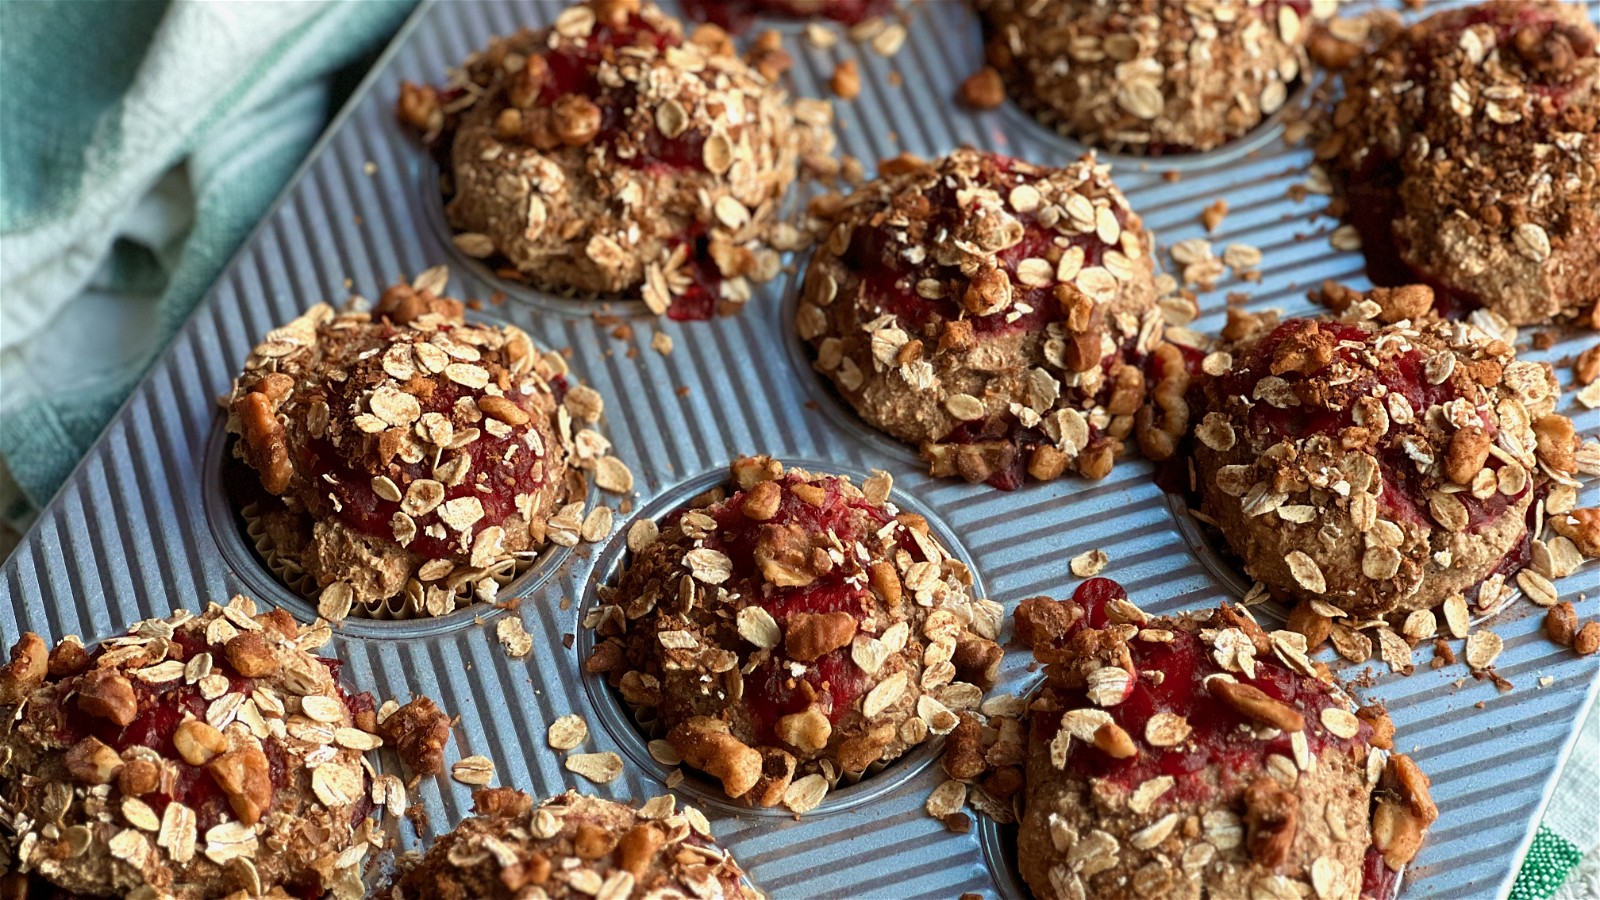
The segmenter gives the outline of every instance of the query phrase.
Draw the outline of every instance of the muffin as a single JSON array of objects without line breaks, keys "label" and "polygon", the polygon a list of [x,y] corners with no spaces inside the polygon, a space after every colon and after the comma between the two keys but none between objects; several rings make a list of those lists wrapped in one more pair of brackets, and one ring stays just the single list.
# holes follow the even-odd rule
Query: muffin
[{"label": "muffin", "polygon": [[1263,3],[1179,3],[1168,0],[975,0],[984,20],[989,64],[1001,74],[1011,96],[1040,121],[1086,143],[1107,148],[1156,155],[1210,150],[1245,134],[1283,106],[1307,63],[1306,47],[1314,19],[1329,16],[1335,4],[1321,0],[1269,0]]},{"label": "muffin", "polygon": [[1391,897],[1400,869],[1414,857],[1437,813],[1426,777],[1410,758],[1393,752],[1393,725],[1381,707],[1358,707],[1321,665],[1306,658],[1302,635],[1284,631],[1266,633],[1243,611],[1228,606],[1178,617],[1151,617],[1134,606],[1117,583],[1099,577],[1081,584],[1072,600],[1028,599],[1015,612],[1017,636],[1045,666],[1045,681],[1027,708],[1025,780],[1017,850],[1021,874],[1038,898],[1257,897]]},{"label": "muffin", "polygon": [[665,740],[684,763],[719,780],[727,796],[750,805],[809,810],[842,778],[847,784],[956,724],[956,711],[976,706],[994,682],[1000,661],[998,604],[972,598],[970,573],[930,532],[922,517],[898,512],[889,500],[890,478],[879,472],[858,488],[843,476],[817,475],[757,456],[733,463],[733,493],[719,491],[660,521],[640,520],[628,532],[631,557],[614,583],[600,588],[601,605],[585,620],[601,637],[585,669],[604,674],[656,738]]},{"label": "muffin", "polygon": [[393,285],[369,313],[356,304],[339,313],[323,303],[273,333],[249,355],[229,402],[228,432],[238,436],[233,452],[258,474],[264,500],[245,510],[251,532],[269,567],[307,594],[320,596],[320,612],[335,621],[354,608],[361,615],[442,615],[459,601],[492,600],[500,585],[547,543],[576,544],[585,494],[583,468],[594,469],[609,447],[593,430],[574,433],[574,420],[595,421],[602,409],[598,393],[570,382],[560,355],[543,352],[516,326],[467,323],[461,302],[438,295],[445,277],[434,269],[410,285]]},{"label": "muffin", "polygon": [[1232,312],[1197,414],[1193,462],[1203,513],[1215,522],[1249,574],[1282,599],[1318,601],[1357,617],[1432,608],[1448,598],[1474,592],[1486,578],[1508,578],[1528,560],[1527,513],[1548,471],[1566,477],[1577,470],[1575,433],[1571,421],[1553,413],[1560,389],[1549,365],[1518,360],[1512,347],[1464,322],[1446,322],[1430,315],[1433,293],[1425,285],[1369,292],[1330,291],[1341,316],[1282,321]]},{"label": "muffin", "polygon": [[832,228],[816,247],[806,273],[794,327],[815,353],[815,366],[868,424],[919,448],[933,473],[1012,489],[1027,477],[1049,481],[1071,470],[1095,479],[1109,473],[1147,393],[1143,361],[1160,344],[1162,332],[1148,234],[1104,167],[1088,156],[1057,169],[964,148],[931,163],[905,156],[883,163],[878,176],[825,212]]},{"label": "muffin", "polygon": [[1341,75],[1343,92],[1321,124],[1315,156],[1331,177],[1336,196],[1334,211],[1357,229],[1373,280],[1389,286],[1418,282],[1432,286],[1443,311],[1487,309],[1516,325],[1575,319],[1600,328],[1600,62],[1595,31],[1582,4],[1503,0],[1441,12],[1407,28],[1395,19],[1381,19],[1368,33],[1369,47],[1335,47],[1335,64],[1353,59]]},{"label": "muffin", "polygon": [[595,897],[650,897],[759,898],[732,857],[714,844],[707,819],[692,807],[677,811],[671,794],[654,798],[638,809],[617,802],[583,796],[571,791],[536,805],[530,796],[510,788],[481,789],[474,796],[474,815],[437,840],[420,859],[403,861],[394,883],[379,895],[391,900],[453,900],[540,897],[561,900]]},{"label": "muffin", "polygon": [[282,609],[259,614],[253,601],[237,596],[229,604],[142,622],[90,651],[72,637],[49,649],[39,635],[23,634],[0,673],[0,714],[9,725],[0,735],[0,826],[18,869],[63,891],[92,896],[199,898],[283,890],[298,896],[362,897],[361,856],[384,841],[372,815],[381,786],[371,777],[362,753],[380,747],[371,695],[346,691],[339,682],[340,662],[308,653],[328,637],[328,629],[300,626]]},{"label": "muffin", "polygon": [[591,295],[641,295],[652,311],[678,319],[701,319],[740,308],[756,283],[773,279],[780,267],[778,251],[800,242],[796,229],[779,223],[778,207],[799,173],[802,156],[831,151],[830,106],[811,100],[790,105],[785,92],[736,55],[725,33],[713,28],[685,39],[680,23],[639,0],[594,0],[565,9],[552,28],[522,30],[473,55],[442,92],[408,83],[402,93],[399,115],[438,142],[454,242],[468,255],[493,258],[540,290]]}]

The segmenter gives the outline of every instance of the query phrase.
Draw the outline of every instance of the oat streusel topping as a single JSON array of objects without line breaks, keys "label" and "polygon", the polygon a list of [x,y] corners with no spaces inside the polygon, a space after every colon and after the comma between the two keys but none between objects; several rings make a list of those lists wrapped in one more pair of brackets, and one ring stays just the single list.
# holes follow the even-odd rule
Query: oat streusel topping
[{"label": "oat streusel topping", "polygon": [[548,543],[576,545],[584,519],[584,470],[597,470],[610,461],[608,440],[583,425],[597,421],[604,408],[598,393],[573,381],[560,354],[540,350],[518,327],[467,323],[461,302],[440,296],[446,275],[436,268],[412,283],[391,286],[370,312],[356,304],[339,313],[325,303],[272,333],[250,354],[232,395],[228,428],[240,437],[235,450],[259,474],[263,489],[282,500],[285,516],[272,520],[278,552],[316,579],[323,616],[337,621],[355,604],[367,606],[401,595],[410,596],[416,608],[435,615],[452,610],[458,598],[492,600],[500,577]]},{"label": "oat streusel topping", "polygon": [[481,790],[474,795],[474,815],[437,840],[420,859],[402,860],[396,881],[379,895],[387,900],[491,900],[538,897],[556,900],[689,897],[752,900],[760,897],[731,855],[715,845],[707,818],[693,807],[678,808],[671,794],[651,799],[636,809],[618,802],[584,796],[571,791],[537,804],[527,794],[508,788]]},{"label": "oat streusel topping", "polygon": [[653,312],[681,319],[702,319],[742,307],[755,283],[771,280],[780,268],[779,252],[803,244],[801,232],[778,220],[778,208],[805,158],[832,152],[831,108],[825,101],[789,99],[781,89],[736,54],[729,36],[714,26],[702,26],[686,39],[680,23],[639,0],[593,0],[566,8],[551,29],[520,31],[473,55],[442,91],[406,84],[399,115],[441,145],[447,156],[447,214],[463,252],[479,257],[502,256],[523,280],[543,289],[597,295],[640,293]]},{"label": "oat streusel topping", "polygon": [[71,636],[50,650],[36,634],[24,634],[0,674],[0,828],[15,836],[13,864],[64,890],[99,896],[202,898],[246,894],[362,897],[362,860],[385,845],[372,811],[405,809],[405,789],[394,776],[377,776],[362,755],[381,746],[371,695],[346,692],[338,683],[339,662],[310,654],[331,637],[327,625],[301,626],[282,610],[259,612],[251,600],[236,596],[228,604],[141,622],[90,651]]},{"label": "oat streusel topping", "polygon": [[[1320,663],[1307,658],[1305,637],[1290,631],[1265,632],[1245,611],[1227,606],[1181,617],[1151,616],[1130,602],[1119,584],[1099,577],[1080,584],[1072,600],[1028,599],[1016,611],[1016,635],[1045,667],[1046,680],[1025,711],[1026,773],[1018,841],[1019,866],[1035,895],[1043,898],[1252,897],[1389,897],[1399,870],[1414,857],[1438,811],[1429,794],[1429,780],[1408,757],[1394,752],[1394,725],[1380,706],[1359,707]],[[996,717],[990,726],[1004,734],[1008,720]]]},{"label": "oat streusel topping", "polygon": [[1307,64],[1306,45],[1315,20],[1331,15],[1336,5],[1332,0],[1269,0],[1259,3],[1213,0],[977,0],[984,18],[989,62],[1006,80],[1012,97],[1044,123],[1089,144],[1154,155],[1210,150],[1243,135],[1284,105]]},{"label": "oat streusel topping", "polygon": [[830,379],[867,422],[897,438],[918,445],[934,473],[1013,489],[1026,477],[1049,481],[1071,470],[1092,478],[1107,475],[1149,393],[1143,363],[1162,343],[1162,320],[1156,301],[1150,237],[1105,168],[1089,156],[1057,169],[964,148],[933,162],[904,156],[881,164],[880,177],[819,212],[832,224],[809,264],[794,327],[815,350],[815,368]]},{"label": "oat streusel topping", "polygon": [[889,498],[890,478],[880,471],[858,487],[842,476],[817,475],[758,456],[733,463],[734,492],[706,498],[661,521],[641,520],[628,531],[633,558],[585,621],[602,639],[585,665],[589,672],[603,672],[629,705],[644,712],[686,764],[718,778],[728,796],[750,804],[808,811],[843,777],[853,779],[956,725],[958,712],[977,706],[999,671],[999,605],[971,596],[971,574],[931,533],[922,517],[899,512]]},{"label": "oat streusel topping", "polygon": [[1366,47],[1342,73],[1343,94],[1318,127],[1316,157],[1332,178],[1338,196],[1334,210],[1358,228],[1373,279],[1390,285],[1420,281],[1434,286],[1447,308],[1487,307],[1516,325],[1572,319],[1600,328],[1600,59],[1596,32],[1581,4],[1501,0],[1440,13],[1407,28],[1393,18],[1380,18],[1366,31]]},{"label": "oat streusel topping", "polygon": [[1430,313],[1434,295],[1424,286],[1356,292],[1329,287],[1338,318],[1289,319],[1233,313],[1208,370],[1220,373],[1208,382],[1195,428],[1195,464],[1204,514],[1216,522],[1250,574],[1283,598],[1318,602],[1356,616],[1428,609],[1483,589],[1495,592],[1527,561],[1527,513],[1544,484],[1576,486],[1578,440],[1568,419],[1554,412],[1560,389],[1550,366],[1517,359],[1512,346],[1466,322],[1442,321]]}]

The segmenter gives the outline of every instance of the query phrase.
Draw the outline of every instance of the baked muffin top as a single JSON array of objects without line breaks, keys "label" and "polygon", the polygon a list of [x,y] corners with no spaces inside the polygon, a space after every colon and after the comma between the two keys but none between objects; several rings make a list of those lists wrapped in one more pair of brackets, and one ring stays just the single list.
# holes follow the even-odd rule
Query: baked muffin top
[{"label": "baked muffin top", "polygon": [[921,517],[899,512],[889,500],[890,478],[881,472],[858,488],[842,476],[816,475],[758,456],[734,462],[735,492],[677,512],[658,523],[643,519],[629,530],[632,557],[615,584],[600,588],[602,604],[587,620],[603,638],[585,668],[606,673],[630,705],[642,709],[686,763],[719,779],[728,796],[756,805],[810,809],[841,776],[855,776],[954,726],[956,710],[976,705],[995,677],[1002,652],[996,644],[997,606],[971,597],[971,575],[930,532]]}]

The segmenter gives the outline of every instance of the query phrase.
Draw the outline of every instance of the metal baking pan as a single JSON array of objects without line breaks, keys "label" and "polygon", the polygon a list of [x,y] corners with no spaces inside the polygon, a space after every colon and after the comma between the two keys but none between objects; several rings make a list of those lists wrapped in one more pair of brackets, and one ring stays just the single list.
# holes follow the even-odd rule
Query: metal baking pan
[{"label": "metal baking pan", "polygon": [[[1130,458],[1099,483],[1069,479],[1010,492],[927,478],[912,454],[860,424],[815,377],[789,325],[798,278],[794,270],[760,290],[741,315],[706,323],[633,318],[625,338],[594,318],[595,304],[533,295],[460,258],[444,232],[431,162],[390,113],[402,79],[432,82],[495,34],[553,21],[559,2],[449,2],[419,8],[286,192],[0,572],[0,630],[8,644],[21,629],[101,638],[140,618],[244,592],[308,618],[312,607],[288,592],[239,543],[221,487],[216,404],[255,341],[314,303],[380,289],[442,261],[451,265],[454,296],[510,295],[490,312],[519,324],[547,346],[570,349],[572,369],[609,398],[602,428],[636,475],[636,492],[617,534],[639,513],[666,510],[717,480],[731,457],[757,451],[839,472],[892,472],[899,500],[928,514],[1008,610],[1027,596],[1070,592],[1069,558],[1096,547],[1110,554],[1108,569],[1148,611],[1176,613],[1237,596],[1238,584],[1155,485],[1149,464]],[[664,768],[652,762],[604,687],[579,674],[582,609],[619,561],[620,536],[551,561],[501,594],[520,601],[513,612],[476,606],[437,620],[345,623],[334,645],[355,685],[402,699],[424,692],[461,717],[452,755],[485,754],[496,763],[495,782],[550,796],[568,787],[638,801],[663,792]],[[1408,875],[1404,895],[1450,897],[1506,894],[1596,686],[1597,659],[1580,659],[1543,638],[1540,610],[1517,602],[1495,624],[1506,644],[1497,669],[1516,689],[1504,695],[1459,665],[1400,677],[1373,662],[1371,696],[1387,702],[1406,750],[1431,774],[1441,817]],[[778,897],[1016,895],[1020,890],[1001,853],[985,852],[979,832],[951,835],[922,805],[942,776],[927,748],[832,796],[830,804],[799,820],[716,803],[691,777],[678,790],[711,813],[715,831],[763,889]],[[1203,297],[1198,330],[1217,331],[1227,290],[1248,292],[1250,307],[1308,311],[1305,290],[1329,277],[1361,284],[1361,258],[1330,247],[1318,197],[1292,201],[1290,187],[1307,179],[1309,151],[1285,147],[1276,121],[1215,153],[1161,160],[1115,157],[1114,176],[1164,248],[1203,233],[1198,213],[1220,195],[1232,208],[1213,244],[1250,243],[1266,252],[1259,286],[1226,282]],[[789,24],[793,93],[821,97],[837,60],[859,59],[864,89],[855,103],[836,102],[841,148],[867,162],[904,151],[932,156],[966,143],[1043,163],[1064,163],[1083,150],[1010,106],[975,114],[954,105],[956,87],[982,60],[980,29],[964,3],[903,3],[910,38],[892,59],[847,40],[817,50]],[[544,742],[548,722],[573,711],[591,724],[584,751],[617,750],[627,762],[623,777],[598,787],[567,771]],[[468,812],[470,789],[442,777],[414,792],[440,830]],[[496,618],[518,614],[535,640],[532,654],[512,660],[494,637]],[[1567,599],[1600,593],[1600,568],[1591,564],[1558,585]],[[1001,689],[1021,693],[1031,684],[1026,653],[1008,653]],[[1559,361],[1581,351],[1593,337],[1568,333],[1530,358]],[[1571,409],[1581,433],[1600,430],[1600,411]],[[670,356],[650,349],[656,329],[674,339]],[[638,304],[615,303],[609,312],[637,317]]]}]

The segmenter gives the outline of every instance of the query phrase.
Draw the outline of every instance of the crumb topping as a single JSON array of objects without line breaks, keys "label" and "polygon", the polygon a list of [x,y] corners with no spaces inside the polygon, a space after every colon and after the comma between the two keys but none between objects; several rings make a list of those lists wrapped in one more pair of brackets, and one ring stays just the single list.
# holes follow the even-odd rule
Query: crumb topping
[{"label": "crumb topping", "polygon": [[958,711],[975,707],[998,675],[998,605],[971,597],[971,573],[936,540],[921,517],[898,512],[889,499],[890,479],[879,472],[858,488],[847,477],[816,475],[759,456],[734,463],[735,492],[708,498],[657,523],[644,519],[629,530],[633,558],[615,584],[601,588],[602,604],[585,621],[603,638],[585,668],[604,674],[632,707],[645,710],[684,762],[719,779],[729,796],[758,806],[785,804],[798,813],[815,806],[842,776],[854,777],[955,726]]},{"label": "crumb topping", "polygon": [[1204,388],[1205,413],[1194,426],[1205,513],[1219,522],[1252,575],[1291,598],[1317,600],[1358,615],[1432,607],[1450,595],[1474,588],[1511,557],[1501,583],[1526,561],[1526,514],[1541,483],[1571,483],[1577,468],[1571,421],[1553,412],[1560,390],[1549,366],[1517,359],[1511,346],[1466,322],[1447,322],[1431,317],[1432,291],[1417,286],[1366,293],[1335,291],[1340,318],[1288,320],[1233,314],[1210,370],[1218,374]]},{"label": "crumb topping", "polygon": [[569,792],[536,805],[530,796],[510,788],[480,790],[474,796],[474,815],[437,840],[422,858],[402,863],[399,876],[383,895],[392,900],[425,900],[436,897],[506,898],[536,896],[560,900],[669,896],[745,898],[759,897],[732,856],[715,845],[706,816],[690,806],[680,810],[671,794],[650,799],[639,808]]},{"label": "crumb topping", "polygon": [[0,825],[16,835],[14,863],[63,889],[97,895],[200,897],[277,889],[362,897],[361,867],[365,853],[383,847],[383,835],[370,816],[375,808],[403,809],[404,789],[393,776],[375,776],[362,755],[380,747],[372,696],[342,689],[338,661],[310,654],[331,637],[327,625],[301,626],[281,610],[259,613],[251,600],[235,596],[228,605],[141,622],[90,651],[72,637],[49,650],[37,635],[25,634],[0,672],[0,703],[6,724],[0,745]]},{"label": "crumb topping", "polygon": [[898,438],[920,444],[935,474],[1015,488],[1024,474],[1047,481],[1071,469],[1094,478],[1107,474],[1147,394],[1143,361],[1161,344],[1161,315],[1156,306],[1149,236],[1104,167],[1088,156],[1059,169],[1039,166],[965,148],[931,162],[903,156],[882,165],[879,177],[822,212],[832,224],[808,268],[795,328],[816,350],[815,365],[869,421]]},{"label": "crumb topping", "polygon": [[1516,325],[1591,314],[1600,285],[1594,266],[1600,255],[1600,66],[1595,30],[1580,6],[1551,2],[1496,1],[1440,13],[1408,28],[1389,18],[1354,36],[1370,47],[1342,72],[1343,94],[1317,135],[1316,155],[1341,195],[1335,208],[1357,227],[1376,277],[1388,284],[1422,280],[1435,286],[1447,306],[1494,309]]},{"label": "crumb topping", "polygon": [[329,618],[342,617],[349,604],[383,600],[413,579],[442,596],[463,587],[492,599],[498,575],[549,542],[577,544],[582,517],[583,471],[609,461],[607,440],[587,427],[604,409],[596,391],[572,382],[560,354],[540,351],[517,327],[467,323],[461,302],[438,296],[447,275],[433,269],[411,284],[393,285],[369,313],[354,305],[339,313],[325,303],[271,333],[250,355],[230,401],[229,431],[239,435],[237,453],[258,472],[264,489],[319,524],[332,523],[392,563],[397,578],[379,578],[339,560],[316,574],[325,596],[332,590]]},{"label": "crumb topping", "polygon": [[1393,753],[1393,725],[1379,706],[1358,707],[1321,664],[1307,658],[1304,636],[1291,631],[1266,632],[1244,611],[1229,607],[1177,618],[1149,616],[1129,601],[1119,584],[1096,577],[1080,585],[1072,600],[1028,599],[1016,611],[1017,635],[1045,667],[1046,682],[1027,705],[1028,765],[1022,842],[1044,858],[1025,858],[1024,873],[1039,892],[1047,886],[1059,896],[1080,896],[1132,880],[1135,896],[1174,892],[1217,895],[1320,896],[1380,896],[1372,883],[1390,878],[1413,858],[1436,815],[1426,776],[1404,755]]},{"label": "crumb topping", "polygon": [[782,90],[737,56],[722,29],[706,25],[685,40],[681,25],[651,4],[625,0],[593,0],[565,9],[551,29],[519,31],[471,57],[442,92],[407,84],[398,112],[448,155],[448,218],[458,231],[457,242],[470,256],[502,256],[520,277],[544,289],[606,295],[639,291],[653,312],[679,319],[702,319],[739,308],[750,296],[753,283],[773,279],[780,267],[779,253],[805,241],[794,227],[778,222],[778,207],[804,156],[824,156],[832,150],[831,107],[821,101],[790,101]]},{"label": "crumb topping", "polygon": [[1153,0],[1070,0],[1048,4],[1022,0],[979,0],[978,7],[984,17],[989,64],[1005,77],[1013,97],[1043,122],[1087,143],[1154,155],[1210,150],[1242,135],[1283,106],[1307,64],[1306,45],[1315,20],[1331,16],[1337,4],[1328,0],[1271,0],[1250,4]]}]

